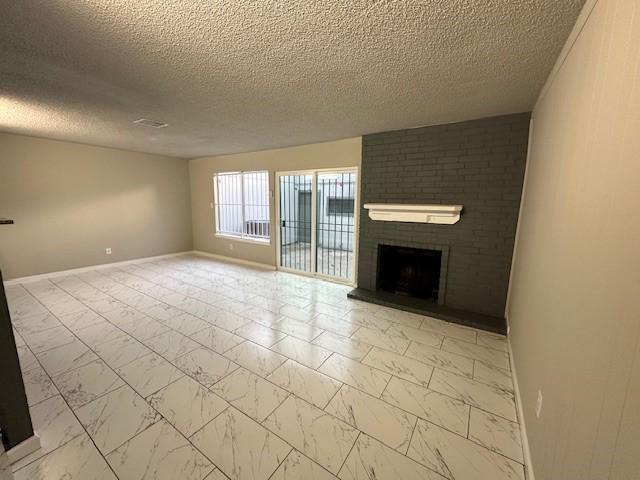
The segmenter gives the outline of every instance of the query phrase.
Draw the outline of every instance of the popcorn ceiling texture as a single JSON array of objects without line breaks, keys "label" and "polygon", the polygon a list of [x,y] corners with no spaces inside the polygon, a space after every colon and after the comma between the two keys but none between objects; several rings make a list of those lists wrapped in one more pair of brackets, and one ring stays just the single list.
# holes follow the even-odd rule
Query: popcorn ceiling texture
[{"label": "popcorn ceiling texture", "polygon": [[[183,157],[196,157],[309,143],[370,133],[530,110],[577,16],[584,0],[503,0],[343,1],[89,0],[83,1],[43,0],[0,0],[0,130]],[[140,116],[170,123],[168,128],[157,130],[131,125]]]}]

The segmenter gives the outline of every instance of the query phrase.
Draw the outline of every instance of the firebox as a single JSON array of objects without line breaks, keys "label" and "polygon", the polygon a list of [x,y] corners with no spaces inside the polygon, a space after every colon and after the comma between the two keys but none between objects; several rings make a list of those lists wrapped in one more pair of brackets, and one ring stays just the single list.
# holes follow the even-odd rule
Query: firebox
[{"label": "firebox", "polygon": [[377,290],[380,290],[396,294],[430,300],[437,302],[439,293],[442,250],[436,250],[386,245],[378,245],[378,252]]}]

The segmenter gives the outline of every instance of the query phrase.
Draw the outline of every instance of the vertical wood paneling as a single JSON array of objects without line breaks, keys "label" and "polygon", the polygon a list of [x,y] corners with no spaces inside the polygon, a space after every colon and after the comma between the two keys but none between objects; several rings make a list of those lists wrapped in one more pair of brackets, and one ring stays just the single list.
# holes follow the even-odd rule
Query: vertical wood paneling
[{"label": "vertical wood paneling", "polygon": [[[638,477],[638,460],[640,456],[638,370],[635,360],[640,329],[640,168],[640,32],[638,25],[640,3],[634,0],[598,0],[565,58],[533,112],[533,126],[528,169],[508,311],[514,352],[536,480],[625,480]],[[540,419],[534,414],[538,389],[544,393],[544,403]]]}]

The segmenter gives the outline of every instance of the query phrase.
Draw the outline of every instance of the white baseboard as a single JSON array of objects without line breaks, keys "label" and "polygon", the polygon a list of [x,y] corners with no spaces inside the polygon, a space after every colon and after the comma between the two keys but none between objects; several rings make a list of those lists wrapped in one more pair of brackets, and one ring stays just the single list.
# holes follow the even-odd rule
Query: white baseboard
[{"label": "white baseboard", "polygon": [[[514,390],[518,417],[521,434],[523,453],[525,465],[525,476],[526,480],[535,480],[527,431],[523,410],[523,406],[521,397],[512,347],[509,336],[507,338],[508,346],[512,377],[514,385]],[[507,317],[507,324],[509,323]]]},{"label": "white baseboard", "polygon": [[148,257],[145,257],[122,261],[95,265],[83,267],[28,276],[11,279],[3,282],[5,286],[9,286],[22,283],[29,283],[44,279],[64,276],[76,274],[98,269],[103,269],[131,264],[142,263],[147,261],[186,255],[195,253],[193,251],[185,251],[181,252]]},{"label": "white baseboard", "polygon": [[205,252],[204,251],[194,250],[192,253],[199,255],[216,259],[221,261],[243,265],[262,269],[266,270],[275,271],[276,267],[273,265],[266,264],[227,256]]},{"label": "white baseboard", "polygon": [[6,452],[9,464],[13,464],[30,454],[36,451],[41,448],[41,443],[40,439],[38,435],[34,433],[35,434],[17,445]]},{"label": "white baseboard", "polygon": [[116,267],[130,264],[143,263],[149,261],[192,254],[213,258],[222,261],[244,265],[271,271],[276,270],[275,266],[247,260],[195,250],[187,251],[148,257],[144,257],[128,260],[88,266],[71,269],[15,278],[3,282],[5,286],[34,282],[45,279],[77,274],[95,270]]}]

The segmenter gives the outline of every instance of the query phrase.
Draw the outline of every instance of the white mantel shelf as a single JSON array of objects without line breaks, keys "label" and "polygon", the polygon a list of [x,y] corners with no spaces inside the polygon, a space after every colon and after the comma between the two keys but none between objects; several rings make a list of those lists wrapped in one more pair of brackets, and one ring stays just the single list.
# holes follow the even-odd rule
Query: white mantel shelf
[{"label": "white mantel shelf", "polygon": [[418,223],[450,224],[454,224],[458,222],[460,218],[460,213],[463,208],[463,205],[433,205],[399,204],[365,204],[364,208],[368,210],[369,216],[372,220],[381,221],[407,222]]}]

